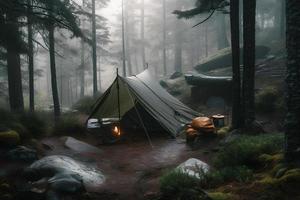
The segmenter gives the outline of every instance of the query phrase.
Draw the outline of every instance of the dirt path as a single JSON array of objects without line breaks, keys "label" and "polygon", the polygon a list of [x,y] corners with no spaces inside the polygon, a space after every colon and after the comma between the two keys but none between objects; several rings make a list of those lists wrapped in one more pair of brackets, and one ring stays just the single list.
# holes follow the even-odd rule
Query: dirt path
[{"label": "dirt path", "polygon": [[[159,191],[159,178],[162,173],[168,169],[171,169],[191,157],[197,158],[205,162],[209,162],[210,155],[207,150],[212,146],[208,143],[205,144],[201,150],[193,151],[182,141],[172,139],[158,138],[152,139],[153,149],[146,140],[144,140],[122,144],[116,144],[108,146],[97,146],[102,151],[92,152],[80,152],[64,147],[64,144],[61,139],[55,138],[47,138],[41,142],[53,147],[53,151],[48,151],[46,155],[66,155],[90,164],[95,166],[101,170],[107,178],[103,185],[92,188],[88,188],[88,191],[113,193],[118,194],[119,198],[117,199],[141,199],[145,194]],[[89,143],[96,143],[94,141]]]}]

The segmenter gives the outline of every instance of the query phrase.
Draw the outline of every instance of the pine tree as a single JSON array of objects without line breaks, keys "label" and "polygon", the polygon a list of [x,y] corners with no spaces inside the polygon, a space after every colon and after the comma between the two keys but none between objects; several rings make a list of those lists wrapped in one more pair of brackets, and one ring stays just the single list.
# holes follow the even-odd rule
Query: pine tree
[{"label": "pine tree", "polygon": [[294,161],[299,162],[300,154],[300,136],[299,132],[300,128],[300,72],[300,36],[299,32],[300,26],[300,2],[297,0],[286,0],[287,32],[287,69],[286,84],[287,94],[286,99],[287,109],[286,122],[285,126],[286,128],[285,132],[286,136],[285,156],[287,161],[292,162]]}]

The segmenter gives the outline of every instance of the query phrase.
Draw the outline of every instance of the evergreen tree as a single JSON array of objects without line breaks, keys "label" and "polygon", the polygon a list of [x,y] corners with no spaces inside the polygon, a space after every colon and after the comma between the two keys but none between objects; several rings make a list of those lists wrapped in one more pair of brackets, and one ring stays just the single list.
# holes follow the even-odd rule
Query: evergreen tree
[{"label": "evergreen tree", "polygon": [[299,32],[300,26],[300,2],[297,0],[286,0],[287,32],[287,66],[286,87],[287,91],[286,102],[287,106],[286,125],[285,123],[286,129],[285,131],[286,135],[286,147],[285,152],[286,160],[292,162],[294,161],[299,162],[300,154],[300,137],[299,133],[300,127],[300,72],[299,68],[300,64],[300,36]]}]

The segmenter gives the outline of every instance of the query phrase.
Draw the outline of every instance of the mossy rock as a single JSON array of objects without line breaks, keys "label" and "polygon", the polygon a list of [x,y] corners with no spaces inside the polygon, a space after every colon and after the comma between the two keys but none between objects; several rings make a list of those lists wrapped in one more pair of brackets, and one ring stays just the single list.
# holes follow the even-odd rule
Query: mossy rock
[{"label": "mossy rock", "polygon": [[229,126],[226,126],[221,128],[217,131],[217,135],[220,137],[225,137],[229,134],[230,128]]},{"label": "mossy rock", "polygon": [[15,131],[11,130],[8,131],[0,132],[0,144],[7,146],[15,146],[19,144],[20,142],[20,138],[19,134]]},{"label": "mossy rock", "polygon": [[24,140],[32,138],[32,136],[29,132],[25,126],[20,123],[16,122],[12,122],[10,126],[10,130],[11,129],[17,132],[22,140]]},{"label": "mossy rock", "polygon": [[281,195],[298,196],[300,196],[299,186],[300,184],[300,168],[295,168],[297,169],[292,169],[288,170],[279,178],[274,178],[270,176],[267,176],[261,180],[257,182],[262,188],[266,188],[268,190],[276,190],[281,191]]},{"label": "mossy rock", "polygon": [[275,166],[276,164],[281,163],[284,159],[284,155],[282,153],[278,153],[278,154],[271,155],[267,154],[263,154],[259,156],[259,161],[263,164],[268,166],[272,165],[270,166]]},{"label": "mossy rock", "polygon": [[233,197],[235,196],[229,193],[215,192],[209,192],[208,195],[212,200],[231,200],[236,199]]}]

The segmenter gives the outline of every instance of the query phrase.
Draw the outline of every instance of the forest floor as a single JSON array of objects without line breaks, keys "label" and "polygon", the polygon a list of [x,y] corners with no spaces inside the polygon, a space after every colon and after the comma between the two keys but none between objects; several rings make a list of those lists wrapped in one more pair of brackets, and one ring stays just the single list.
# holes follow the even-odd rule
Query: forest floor
[{"label": "forest floor", "polygon": [[[176,140],[157,137],[158,138],[152,138],[153,149],[146,140],[131,141],[127,143],[116,144],[107,146],[98,146],[101,152],[83,152],[77,151],[75,145],[74,150],[65,148],[62,138],[52,137],[42,140],[42,143],[51,146],[52,150],[46,152],[46,155],[66,155],[76,159],[84,160],[90,162],[96,163],[98,169],[102,171],[106,178],[104,184],[98,187],[92,188],[88,188],[88,192],[94,192],[106,194],[106,199],[142,199],[146,196],[159,192],[159,177],[165,172],[177,166],[189,158],[196,158],[208,163],[210,162],[211,155],[215,147],[216,141],[206,142],[201,148],[201,150],[194,151],[188,146],[186,144],[184,140]],[[92,144],[97,142],[94,140],[90,140],[84,137],[84,140]]]}]

